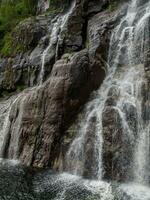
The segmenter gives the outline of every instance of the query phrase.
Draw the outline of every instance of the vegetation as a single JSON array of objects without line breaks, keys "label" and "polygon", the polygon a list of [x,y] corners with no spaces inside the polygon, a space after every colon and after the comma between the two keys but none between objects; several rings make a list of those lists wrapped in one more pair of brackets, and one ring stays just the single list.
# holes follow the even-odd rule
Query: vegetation
[{"label": "vegetation", "polygon": [[18,23],[22,20],[28,17],[36,14],[36,12],[37,0],[7,0],[3,1],[1,0],[0,3],[0,51],[5,44],[5,48],[10,44],[7,44],[11,41],[6,41],[10,38],[9,34],[16,25]]},{"label": "vegetation", "polygon": [[[21,21],[28,17],[36,15],[38,13],[37,10],[38,0],[0,0],[0,55],[3,56],[7,56],[12,53],[11,52],[12,42],[13,38],[12,37],[12,33],[17,24]],[[49,0],[50,6],[51,7],[48,9],[46,14],[52,13],[50,14],[56,14],[63,11],[68,5],[70,1],[68,0]],[[17,49],[22,49],[22,47],[18,46],[17,45],[16,49],[13,49],[14,54],[19,50]]]},{"label": "vegetation", "polygon": [[111,3],[110,1],[108,8],[110,12],[112,12],[117,9],[119,2],[120,1],[112,1]]}]

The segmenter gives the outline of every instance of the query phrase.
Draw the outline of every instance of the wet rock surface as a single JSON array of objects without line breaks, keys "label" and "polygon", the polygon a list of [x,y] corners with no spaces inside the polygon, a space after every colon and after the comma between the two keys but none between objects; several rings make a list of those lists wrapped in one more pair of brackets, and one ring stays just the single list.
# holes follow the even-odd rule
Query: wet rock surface
[{"label": "wet rock surface", "polygon": [[4,91],[12,91],[17,90],[19,86],[26,87],[32,86],[38,83],[38,74],[40,70],[41,60],[41,53],[44,48],[45,48],[44,44],[42,45],[42,49],[35,53],[40,57],[40,63],[36,61],[31,63],[30,59],[30,55],[34,48],[40,43],[42,43],[40,41],[48,32],[49,27],[51,23],[52,17],[50,16],[38,16],[35,18],[30,18],[22,22],[15,28],[11,34],[10,55],[7,57],[2,57],[0,60],[0,89],[1,93]]},{"label": "wet rock surface", "polygon": [[[106,2],[100,3],[98,10],[92,4],[96,5],[96,2],[92,2],[82,1],[75,1],[72,5],[72,9],[64,12],[71,12],[63,18],[65,14],[61,14],[57,16],[45,15],[40,15],[33,19],[29,19],[22,22],[16,27],[12,34],[12,49],[16,49],[10,57],[3,57],[0,62],[0,89],[2,99],[7,97],[7,92],[9,95],[18,94],[14,98],[10,99],[8,104],[11,108],[6,107],[6,111],[4,111],[4,121],[1,126],[6,137],[3,141],[1,155],[11,159],[18,159],[26,165],[31,165],[35,167],[46,167],[48,166],[57,170],[62,170],[64,167],[64,157],[69,145],[72,140],[73,136],[67,136],[66,130],[74,121],[78,113],[87,100],[91,92],[99,87],[105,76],[106,67],[105,60],[107,59],[108,47],[111,29],[113,27],[108,27],[108,21],[112,20],[114,13],[101,13]],[[42,58],[43,52],[47,47],[49,48],[45,59],[43,80],[47,79],[43,84],[39,86],[42,63]],[[95,13],[100,12],[97,16],[89,17],[89,14],[95,15]],[[7,130],[4,131],[5,124],[7,124]],[[90,152],[88,146],[86,152]],[[62,18],[65,22],[60,22]],[[48,47],[51,41],[52,45]],[[93,7],[94,10],[89,9]],[[99,29],[99,22],[101,24]],[[31,88],[23,90],[28,87]]]},{"label": "wet rock surface", "polygon": [[[118,108],[109,107],[109,106],[105,108],[103,115],[103,122],[102,120],[103,126],[103,134],[104,138],[103,153],[103,160],[105,168],[104,169],[104,178],[109,179],[114,179],[120,181],[127,180],[132,178],[130,173],[126,173],[131,171],[132,168],[131,163],[133,159],[132,145],[131,145],[129,140],[128,139],[124,134],[123,126],[121,117],[117,109]],[[128,156],[130,153],[130,157]]]},{"label": "wet rock surface", "polygon": [[[51,73],[51,77],[41,86],[27,90],[21,93],[20,97],[18,99],[14,104],[10,113],[10,118],[11,122],[9,134],[9,147],[7,147],[6,154],[9,158],[20,158],[22,162],[28,165],[32,165],[41,167],[51,165],[59,152],[60,148],[61,137],[63,136],[63,132],[66,126],[68,126],[69,122],[76,113],[79,108],[85,101],[90,92],[90,75],[88,59],[87,52],[83,51],[72,56],[68,55],[60,60],[55,64]],[[19,136],[19,141],[15,143],[15,139]],[[78,82],[75,86],[74,82]]]}]

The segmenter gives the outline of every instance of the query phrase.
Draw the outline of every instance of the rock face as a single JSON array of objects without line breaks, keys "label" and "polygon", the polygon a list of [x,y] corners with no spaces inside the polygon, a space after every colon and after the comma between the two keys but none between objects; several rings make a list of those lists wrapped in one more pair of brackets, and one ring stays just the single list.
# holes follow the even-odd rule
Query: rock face
[{"label": "rock face", "polygon": [[30,58],[30,54],[31,54],[33,50],[39,43],[43,43],[41,48],[37,53],[41,59],[41,55],[40,55],[46,44],[44,44],[46,43],[41,41],[46,34],[48,33],[49,25],[51,21],[52,17],[48,16],[38,16],[34,19],[30,18],[20,23],[15,29],[12,33],[11,36],[12,40],[10,45],[10,57],[2,58],[0,60],[0,91],[12,91],[16,90],[18,86],[22,86],[27,87],[37,84],[38,80],[38,74],[40,69],[41,61],[37,62],[37,59],[34,63]]},{"label": "rock face", "polygon": [[[66,169],[65,160],[65,156],[71,143],[77,134],[75,124],[76,119],[82,117],[82,111],[83,107],[88,100],[91,93],[99,88],[103,81],[107,72],[108,64],[109,45],[112,31],[118,22],[116,15],[117,11],[112,11],[109,7],[113,1],[107,0],[76,0],[71,2],[68,8],[64,12],[57,15],[48,13],[37,16],[26,20],[20,23],[11,34],[11,44],[10,55],[6,56],[1,56],[0,63],[0,133],[1,137],[0,148],[0,153],[1,157],[12,159],[18,159],[25,165],[37,167],[49,167],[53,169],[61,171]],[[130,174],[125,173],[131,170],[133,152],[130,148],[134,146],[135,137],[131,143],[126,138],[122,137],[124,130],[121,116],[116,106],[121,95],[117,85],[113,84],[109,89],[102,117],[103,143],[103,148],[104,178],[116,180],[127,180]],[[85,146],[84,150],[85,156],[84,164],[85,166],[83,174],[86,177],[91,178],[91,173],[94,174],[95,169],[90,164],[97,159],[94,157],[93,144],[97,138],[93,134],[96,129],[96,118],[93,114],[88,126],[88,133],[85,139]],[[146,81],[143,84],[143,97],[142,106],[144,111],[142,116],[146,123],[149,119],[149,112],[150,108],[149,101],[149,86],[150,80],[149,71],[149,53],[145,60]],[[123,107],[123,113],[125,113],[126,119],[132,132],[136,132],[137,126],[137,113],[134,106],[127,102]],[[40,13],[47,9],[39,7]],[[71,126],[74,130],[69,132]],[[119,16],[123,14],[120,11]],[[131,111],[129,114],[127,110]]]},{"label": "rock face", "polygon": [[9,115],[10,121],[9,130],[7,134],[6,148],[3,152],[3,156],[8,158],[15,159],[19,158],[24,164],[31,165],[37,167],[49,166],[53,167],[55,161],[59,155],[60,147],[64,132],[65,129],[69,126],[81,105],[84,104],[91,91],[93,90],[92,84],[90,64],[87,50],[83,50],[78,53],[74,53],[73,55],[65,54],[60,60],[56,62],[51,72],[50,78],[41,86],[32,88],[24,91],[16,97],[16,100],[12,103],[11,108]]},{"label": "rock face", "polygon": [[[99,87],[105,76],[106,65],[105,60],[107,59],[109,39],[111,28],[106,21],[111,21],[114,14],[109,12],[103,13],[101,3],[98,10],[92,6],[94,10],[90,10],[90,1],[87,9],[87,1],[76,1],[71,5],[73,6],[65,17],[43,16],[45,15],[38,16],[34,19],[28,19],[18,25],[12,34],[12,49],[17,49],[12,54],[11,58],[9,57],[2,58],[0,64],[0,86],[2,99],[7,96],[7,92],[17,92],[18,94],[10,98],[6,104],[6,111],[2,110],[4,121],[1,126],[3,130],[3,140],[1,152],[2,157],[6,157],[12,159],[18,159],[26,165],[31,165],[35,167],[50,167],[61,171],[64,167],[64,156],[73,137],[66,133],[67,128],[72,124],[81,107],[87,100],[91,92]],[[50,42],[54,42],[49,48],[44,61],[45,72],[43,80],[47,79],[44,83],[38,86],[42,63],[42,56],[44,49],[48,47]],[[88,15],[96,12],[100,12],[98,15],[88,19]],[[66,24],[60,25],[62,19],[66,20]],[[33,88],[26,89],[19,93],[19,91],[29,86]],[[104,25],[98,26],[99,22]],[[62,26],[60,31],[59,26]],[[7,105],[10,106],[9,110]]]},{"label": "rock face", "polygon": [[[50,164],[49,162],[53,163],[59,151],[59,145],[63,136],[63,132],[66,126],[68,126],[69,122],[76,113],[80,105],[84,103],[86,99],[90,92],[90,77],[89,62],[88,55],[86,51],[82,51],[71,56],[70,55],[66,55],[54,65],[51,73],[51,77],[41,86],[22,92],[19,96],[17,100],[13,105],[10,114],[11,121],[10,128],[8,135],[9,144],[5,151],[6,156],[9,158],[14,158],[14,159],[19,157],[22,162],[28,165],[38,166],[40,167],[47,166]],[[14,140],[19,137],[19,142]]]}]

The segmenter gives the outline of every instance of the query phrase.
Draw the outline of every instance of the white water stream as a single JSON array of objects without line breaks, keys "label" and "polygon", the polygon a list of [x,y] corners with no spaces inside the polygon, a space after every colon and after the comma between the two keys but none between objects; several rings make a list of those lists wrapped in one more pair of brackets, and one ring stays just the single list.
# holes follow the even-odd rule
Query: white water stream
[{"label": "white water stream", "polygon": [[75,5],[75,1],[73,1],[69,10],[65,13],[60,14],[60,16],[57,16],[54,20],[53,25],[52,23],[52,28],[49,40],[49,43],[45,50],[43,52],[41,58],[42,63],[40,75],[40,85],[42,84],[44,80],[42,79],[44,79],[45,71],[45,66],[46,58],[49,52],[53,50],[54,47],[56,54],[56,59],[57,57],[57,52],[58,46],[57,46],[59,41],[62,30],[67,26],[67,24],[69,17],[73,11]]},{"label": "white water stream", "polygon": [[[108,73],[103,83],[100,88],[92,98],[92,99],[86,106],[84,110],[84,118],[78,124],[79,127],[77,136],[72,143],[66,156],[68,169],[73,174],[83,175],[85,166],[86,150],[86,139],[90,132],[95,139],[93,143],[93,148],[96,155],[93,163],[91,163],[96,171],[94,175],[95,178],[102,179],[103,175],[103,127],[102,122],[103,114],[105,111],[106,105],[106,101],[108,98],[108,93],[114,85],[117,90],[119,95],[114,109],[119,113],[123,129],[122,132],[122,138],[126,138],[132,146],[133,158],[131,169],[132,168],[133,181],[143,184],[148,184],[149,180],[150,150],[150,122],[145,123],[142,117],[143,107],[142,108],[143,99],[142,88],[145,83],[144,60],[144,56],[146,55],[149,48],[150,36],[149,30],[150,8],[150,1],[148,1],[132,0],[128,7],[127,13],[121,20],[118,26],[114,30],[111,37],[108,61]],[[134,108],[135,114],[138,116],[134,119],[127,120],[127,116],[131,114],[131,107]],[[93,125],[91,122],[93,118],[95,119]],[[132,120],[136,123],[130,123]],[[124,110],[126,106],[126,111]]]}]

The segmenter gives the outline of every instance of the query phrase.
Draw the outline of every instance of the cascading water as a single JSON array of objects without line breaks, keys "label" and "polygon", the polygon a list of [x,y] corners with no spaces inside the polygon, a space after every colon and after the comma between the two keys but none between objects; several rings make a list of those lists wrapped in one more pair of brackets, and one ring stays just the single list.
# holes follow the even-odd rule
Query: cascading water
[{"label": "cascading water", "polygon": [[46,48],[42,54],[41,58],[42,64],[40,74],[40,86],[43,82],[43,80],[45,72],[45,67],[46,57],[48,53],[54,49],[55,49],[55,60],[57,57],[57,53],[59,42],[60,36],[62,31],[67,24],[68,19],[73,10],[75,5],[75,1],[73,1],[71,5],[71,8],[65,13],[61,14],[61,15],[56,17],[53,21],[53,25],[50,36],[49,40],[49,44]]},{"label": "cascading water", "polygon": [[[132,151],[130,156],[132,160],[128,165],[130,165],[126,169],[132,178],[132,181],[138,182],[144,184],[148,184],[149,180],[149,175],[150,167],[149,169],[150,147],[150,123],[149,121],[145,123],[142,117],[142,103],[143,99],[142,92],[143,85],[146,84],[145,78],[144,65],[145,57],[149,49],[150,35],[149,27],[150,13],[150,1],[133,0],[129,5],[127,13],[121,20],[119,24],[113,31],[111,39],[108,60],[108,72],[107,76],[99,90],[94,95],[84,110],[84,119],[80,122],[77,136],[72,143],[66,156],[67,169],[74,174],[83,175],[86,167],[86,159],[89,159],[94,170],[92,170],[88,167],[94,178],[102,179],[104,172],[105,174],[103,159],[104,140],[103,131],[103,116],[108,107],[107,102],[114,87],[118,95],[117,96],[116,102],[109,106],[118,113],[122,129],[121,137],[123,142],[127,142],[130,147],[132,147]],[[93,151],[92,150],[92,155],[86,156],[87,138],[90,138]],[[121,155],[125,156],[126,152],[122,152]],[[110,170],[114,170],[113,163]],[[115,134],[114,132],[109,134]],[[119,162],[121,162],[120,158]]]},{"label": "cascading water", "polygon": [[44,71],[45,64],[45,60],[48,52],[53,46],[54,45],[57,43],[57,39],[59,31],[60,22],[60,18],[56,19],[56,21],[53,25],[52,32],[51,32],[49,45],[47,47],[44,51],[41,58],[42,62],[41,70],[40,75],[40,86],[43,82],[44,74],[45,69]]},{"label": "cascading water", "polygon": [[[6,104],[1,104],[2,107],[1,112],[2,113],[1,116],[3,119],[1,120],[3,123],[1,127],[0,136],[1,136],[0,145],[0,157],[3,157],[3,153],[5,144],[7,139],[7,135],[9,131],[10,121],[10,114],[12,107],[15,103],[19,97],[19,96],[14,99],[16,100],[12,99],[11,99],[6,102],[4,103]],[[2,110],[3,109],[5,110]]]},{"label": "cascading water", "polygon": [[11,102],[8,101],[8,102],[1,103],[0,108],[0,114],[1,112],[0,119],[0,123],[1,121],[0,128],[1,128],[0,131],[0,157],[2,157],[3,147],[5,138],[7,133],[7,129],[9,125],[9,118],[10,108]]},{"label": "cascading water", "polygon": [[[5,153],[5,149],[7,145],[6,145],[8,141],[7,141],[9,136],[8,136],[11,123],[10,122],[10,118],[12,110],[13,109],[16,107],[14,106],[18,104],[17,103],[21,98],[21,104],[20,102],[19,107],[20,113],[16,119],[15,125],[13,131],[12,129],[12,133],[13,137],[11,138],[12,142],[12,147],[10,147],[10,149],[8,153],[13,159],[17,159],[18,146],[19,142],[19,137],[18,133],[21,125],[23,111],[24,109],[24,101],[26,97],[27,94],[25,93],[20,94],[22,95],[18,95],[11,98],[3,105],[5,109],[2,113],[2,117],[3,117],[2,121],[3,123],[1,127],[0,136],[1,134],[0,147],[0,157],[3,158]],[[11,148],[13,149],[11,152]]]},{"label": "cascading water", "polygon": [[71,5],[71,7],[65,14],[61,14],[60,16],[55,18],[54,21],[53,26],[51,31],[49,44],[44,51],[42,55],[42,65],[40,75],[40,86],[28,89],[24,91],[19,95],[14,96],[11,98],[6,102],[0,104],[0,113],[2,113],[0,116],[1,121],[0,126],[1,127],[0,134],[1,139],[0,144],[0,157],[4,157],[4,151],[7,142],[10,125],[10,116],[13,108],[14,109],[19,109],[19,114],[16,118],[14,126],[12,130],[11,131],[11,143],[9,148],[8,151],[9,158],[17,159],[18,158],[19,138],[20,136],[18,135],[21,127],[22,119],[23,112],[25,112],[24,107],[25,101],[28,96],[33,92],[34,92],[39,88],[40,88],[43,82],[44,74],[44,70],[46,57],[48,53],[48,51],[52,50],[52,48],[56,48],[61,32],[67,24],[68,19],[73,10],[75,4],[75,0]]}]

